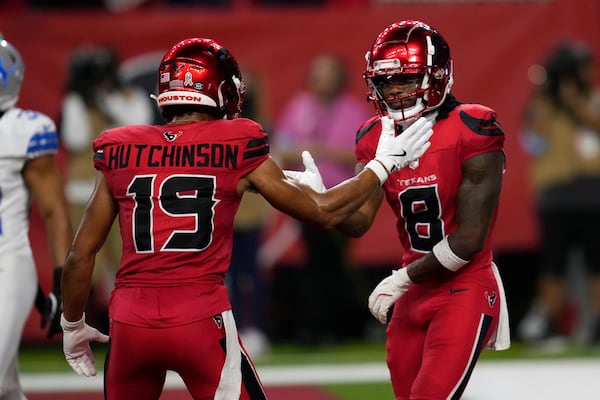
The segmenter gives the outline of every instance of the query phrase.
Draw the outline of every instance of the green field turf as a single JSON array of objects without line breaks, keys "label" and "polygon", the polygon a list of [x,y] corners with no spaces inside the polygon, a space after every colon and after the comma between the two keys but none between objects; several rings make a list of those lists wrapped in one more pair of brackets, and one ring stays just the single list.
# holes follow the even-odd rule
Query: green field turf
[{"label": "green field turf", "polygon": [[388,400],[386,399],[393,400],[394,398],[393,392],[390,383],[383,383],[377,382],[375,383],[368,383],[336,385],[324,385],[321,387],[328,392],[335,395],[344,400],[363,400],[367,399]]},{"label": "green field turf", "polygon": [[[270,353],[254,360],[257,366],[266,365],[298,365],[330,363],[357,363],[385,361],[385,351],[383,343],[374,343],[355,342],[335,346],[321,347],[308,347],[291,344],[280,344],[274,345]],[[19,356],[21,372],[45,372],[70,371],[62,352],[62,343],[54,340],[51,344],[37,345],[22,345]],[[502,352],[486,351],[482,354],[481,360],[548,358],[600,357],[600,348],[589,348],[571,344],[560,351],[552,351],[525,346],[519,343],[513,343],[510,349]],[[100,369],[104,361],[106,345],[93,344],[94,352],[96,359],[96,364]]]},{"label": "green field turf", "polygon": [[[255,360],[256,366],[287,366],[323,364],[384,363],[385,359],[384,343],[364,343],[358,342],[328,347],[305,347],[292,344],[282,344],[274,345],[270,353]],[[503,360],[509,360],[573,358],[600,358],[600,348],[586,348],[575,345],[568,346],[560,351],[549,351],[525,346],[519,343],[514,343],[509,350],[501,352],[485,351],[482,356],[482,363],[490,361]],[[63,372],[72,372],[64,359],[61,342],[53,342],[49,345],[23,345],[20,352],[20,363],[21,371],[25,373]],[[321,388],[342,400],[362,400],[366,399],[393,400],[393,393],[389,382],[322,384]],[[101,371],[105,356],[105,345],[94,345],[94,351],[97,369]]]}]

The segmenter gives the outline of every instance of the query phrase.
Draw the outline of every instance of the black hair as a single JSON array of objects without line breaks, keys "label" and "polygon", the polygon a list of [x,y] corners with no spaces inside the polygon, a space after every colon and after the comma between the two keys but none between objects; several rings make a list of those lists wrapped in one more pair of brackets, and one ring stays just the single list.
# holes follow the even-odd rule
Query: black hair
[{"label": "black hair", "polygon": [[69,63],[69,73],[66,88],[67,92],[74,92],[80,94],[87,105],[91,105],[95,102],[96,90],[101,86],[105,86],[111,89],[117,89],[122,85],[118,76],[118,60],[116,52],[110,48],[106,47],[97,49],[83,48],[79,48],[72,53]]},{"label": "black hair", "polygon": [[451,111],[453,110],[462,103],[452,94],[448,93],[442,104],[437,108],[438,114],[435,121],[439,121],[448,117]]},{"label": "black hair", "polygon": [[557,104],[561,105],[560,87],[566,81],[573,81],[581,92],[587,94],[591,89],[582,76],[581,73],[582,68],[591,64],[594,62],[594,56],[590,49],[583,44],[571,42],[560,42],[545,60],[544,67],[546,74],[546,80],[544,84],[544,88],[552,100]]}]

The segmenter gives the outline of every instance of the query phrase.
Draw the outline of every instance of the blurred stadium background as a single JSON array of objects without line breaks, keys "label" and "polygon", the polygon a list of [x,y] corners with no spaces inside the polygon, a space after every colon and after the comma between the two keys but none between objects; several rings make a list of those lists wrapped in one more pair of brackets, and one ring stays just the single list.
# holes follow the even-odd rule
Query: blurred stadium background
[{"label": "blurred stadium background", "polygon": [[[488,1],[460,0],[308,0],[147,1],[130,9],[84,6],[84,2],[0,0],[0,32],[18,47],[26,63],[27,71],[19,106],[44,111],[58,122],[70,51],[83,44],[112,46],[121,54],[123,77],[149,84],[160,56],[174,43],[186,37],[199,36],[213,37],[230,49],[244,68],[253,69],[261,80],[267,118],[275,118],[291,95],[302,88],[307,61],[323,50],[334,49],[347,60],[351,76],[351,90],[359,96],[365,96],[365,84],[361,77],[364,65],[364,54],[382,28],[394,21],[402,19],[420,19],[439,29],[451,45],[455,71],[454,93],[463,101],[481,102],[496,109],[507,135],[506,148],[508,162],[495,239],[496,258],[505,280],[513,328],[525,312],[534,293],[535,261],[538,239],[528,172],[529,160],[520,147],[521,123],[525,106],[531,93],[530,70],[559,40],[567,38],[584,41],[600,55],[600,3],[596,0],[492,0]],[[373,229],[348,248],[356,267],[377,271],[385,271],[397,264],[401,257],[389,208],[384,207]],[[31,233],[41,282],[46,289],[51,287],[51,269],[42,222],[34,210]],[[24,348],[47,341],[39,327],[39,316],[33,311],[22,340]],[[290,247],[273,255],[272,267],[292,264],[302,257],[302,247],[293,242]],[[508,375],[502,375],[504,384],[520,386]],[[549,395],[528,397],[516,394],[507,398],[554,398]],[[481,376],[485,375],[486,364],[481,364]],[[381,363],[385,356],[375,350]],[[536,371],[541,367],[537,364],[528,371]],[[492,395],[473,399],[493,399]],[[595,398],[591,395],[571,398]],[[577,374],[578,379],[586,378],[584,374]]]}]

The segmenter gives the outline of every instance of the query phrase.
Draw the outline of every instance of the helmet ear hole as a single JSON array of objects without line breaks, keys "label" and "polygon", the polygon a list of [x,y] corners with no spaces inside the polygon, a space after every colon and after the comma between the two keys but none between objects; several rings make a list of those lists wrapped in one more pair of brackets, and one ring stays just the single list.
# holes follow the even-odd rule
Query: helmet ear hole
[{"label": "helmet ear hole", "polygon": [[432,68],[432,72],[431,74],[433,78],[438,80],[443,79],[445,72],[441,67],[437,66]]}]

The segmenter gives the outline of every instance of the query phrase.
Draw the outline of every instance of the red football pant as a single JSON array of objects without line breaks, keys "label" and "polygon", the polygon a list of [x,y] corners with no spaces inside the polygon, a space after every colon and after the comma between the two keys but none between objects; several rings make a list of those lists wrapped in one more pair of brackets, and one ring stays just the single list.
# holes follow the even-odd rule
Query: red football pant
[{"label": "red football pant", "polygon": [[[194,400],[213,400],[218,386],[223,379],[222,372],[226,357],[225,330],[222,320],[211,318],[189,324],[167,328],[153,328],[132,326],[113,321],[110,330],[111,339],[105,367],[105,399],[110,400],[125,399],[158,400],[164,386],[167,370],[175,371],[180,375]],[[242,379],[240,400],[262,400],[266,398],[261,384],[256,374],[253,364],[242,348],[241,370]]]}]

